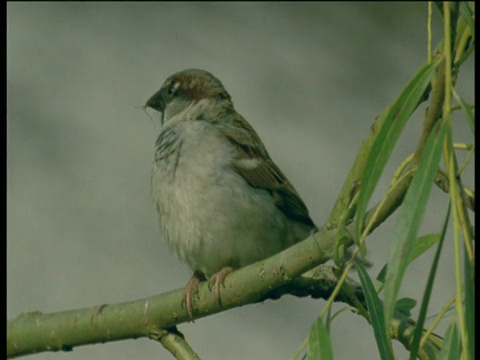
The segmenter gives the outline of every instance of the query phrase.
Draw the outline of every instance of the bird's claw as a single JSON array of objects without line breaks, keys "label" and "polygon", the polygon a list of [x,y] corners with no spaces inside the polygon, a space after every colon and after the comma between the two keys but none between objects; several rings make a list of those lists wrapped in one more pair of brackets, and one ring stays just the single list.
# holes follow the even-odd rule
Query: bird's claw
[{"label": "bird's claw", "polygon": [[189,318],[193,320],[193,295],[198,292],[198,287],[200,282],[206,279],[204,275],[202,273],[195,271],[194,273],[188,282],[185,289],[184,295],[185,307]]},{"label": "bird's claw", "polygon": [[214,300],[218,303],[220,304],[220,288],[223,284],[225,277],[234,270],[232,267],[225,267],[210,277],[208,285],[210,290],[214,287]]}]

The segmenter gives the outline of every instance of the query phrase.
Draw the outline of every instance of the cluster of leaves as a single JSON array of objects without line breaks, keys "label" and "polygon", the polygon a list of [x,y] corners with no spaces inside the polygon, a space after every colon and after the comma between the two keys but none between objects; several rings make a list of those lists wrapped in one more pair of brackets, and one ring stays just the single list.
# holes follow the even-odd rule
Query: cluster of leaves
[{"label": "cluster of leaves", "polygon": [[[418,317],[413,324],[414,331],[403,344],[410,352],[410,359],[474,359],[474,321],[475,317],[474,298],[474,268],[475,264],[473,230],[467,209],[474,211],[474,192],[462,184],[462,173],[474,152],[474,144],[457,144],[453,142],[451,112],[457,109],[463,110],[473,134],[475,129],[473,107],[461,98],[454,86],[461,66],[474,50],[474,2],[435,3],[443,16],[444,38],[435,50],[431,51],[431,24],[432,2],[429,2],[429,36],[427,61],[395,100],[377,120],[373,127],[371,136],[363,144],[354,166],[345,184],[343,194],[332,213],[329,225],[340,229],[353,220],[355,221],[355,255],[365,256],[366,250],[366,238],[376,226],[382,209],[392,201],[390,194],[403,182],[407,182],[406,193],[400,198],[401,206],[393,233],[390,238],[391,249],[388,261],[377,276],[375,285],[361,261],[344,266],[343,276],[353,267],[357,267],[368,311],[359,306],[355,310],[369,321],[373,328],[381,359],[395,359],[391,339],[395,337],[403,342],[395,327],[395,319],[411,316],[410,311],[417,303],[414,299],[398,298],[406,270],[413,260],[419,257],[432,247],[436,246],[435,255],[431,264]],[[425,116],[424,127],[417,149],[399,167],[384,198],[367,219],[367,205],[405,125],[420,103],[430,97],[430,104]],[[456,287],[452,299],[448,301],[428,329],[424,327],[439,260],[445,240],[452,240],[455,248],[454,256]],[[332,302],[328,303],[312,327],[310,335],[293,358],[298,358],[307,344],[306,359],[334,359],[328,329],[332,319],[329,309]],[[446,214],[442,229],[437,233],[417,237],[431,189],[434,184],[450,194],[445,209]],[[433,332],[448,310],[453,308],[455,315],[451,320],[443,339]],[[336,258],[338,262],[345,247],[345,237],[337,236]],[[455,150],[468,151],[465,162],[459,167]],[[451,217],[453,239],[445,239],[446,229]],[[342,286],[344,276],[339,279],[337,289]],[[444,170],[439,163],[442,157],[445,165]],[[459,104],[452,107],[452,98]],[[395,209],[397,205],[389,205],[390,209]]]}]

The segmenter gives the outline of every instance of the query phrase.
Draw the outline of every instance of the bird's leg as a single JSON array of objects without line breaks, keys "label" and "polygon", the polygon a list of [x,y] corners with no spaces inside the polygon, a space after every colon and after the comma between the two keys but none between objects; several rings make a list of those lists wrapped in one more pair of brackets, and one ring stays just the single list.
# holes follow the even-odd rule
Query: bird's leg
[{"label": "bird's leg", "polygon": [[228,274],[234,271],[234,268],[230,267],[225,267],[210,277],[209,281],[209,288],[210,290],[212,286],[216,286],[214,288],[214,298],[216,302],[220,303],[220,286],[223,285],[224,280],[227,274]]},{"label": "bird's leg", "polygon": [[194,271],[194,273],[188,282],[185,289],[184,295],[186,311],[190,318],[193,319],[193,306],[192,302],[193,294],[197,292],[198,292],[198,286],[200,282],[206,280],[205,276],[200,272],[198,271]]}]

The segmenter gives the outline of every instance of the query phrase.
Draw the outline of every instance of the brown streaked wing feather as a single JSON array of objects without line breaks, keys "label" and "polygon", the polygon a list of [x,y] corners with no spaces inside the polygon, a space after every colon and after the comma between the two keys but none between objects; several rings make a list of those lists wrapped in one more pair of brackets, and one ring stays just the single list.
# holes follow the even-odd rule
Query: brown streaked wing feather
[{"label": "brown streaked wing feather", "polygon": [[223,123],[220,129],[229,141],[237,147],[238,151],[238,160],[250,159],[254,159],[258,161],[258,165],[252,168],[243,166],[240,162],[235,165],[235,169],[252,187],[267,190],[272,196],[276,205],[284,214],[293,219],[309,226],[316,227],[309,215],[308,211],[303,201],[285,176],[271,159],[259,137],[254,130],[239,114],[234,114],[236,115],[231,122]]}]

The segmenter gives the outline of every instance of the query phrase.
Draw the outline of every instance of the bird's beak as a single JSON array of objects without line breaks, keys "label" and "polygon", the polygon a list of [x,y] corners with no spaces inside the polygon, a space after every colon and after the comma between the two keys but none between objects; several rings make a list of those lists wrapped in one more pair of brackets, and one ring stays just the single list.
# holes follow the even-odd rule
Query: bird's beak
[{"label": "bird's beak", "polygon": [[160,89],[153,95],[148,99],[144,106],[145,108],[148,107],[163,113],[163,112],[165,108],[165,102],[163,98],[163,91],[164,90]]},{"label": "bird's beak", "polygon": [[150,107],[151,108],[162,113],[161,123],[163,126],[164,122],[164,118],[165,102],[163,98],[163,93],[162,89],[160,89],[145,102],[144,108]]}]

